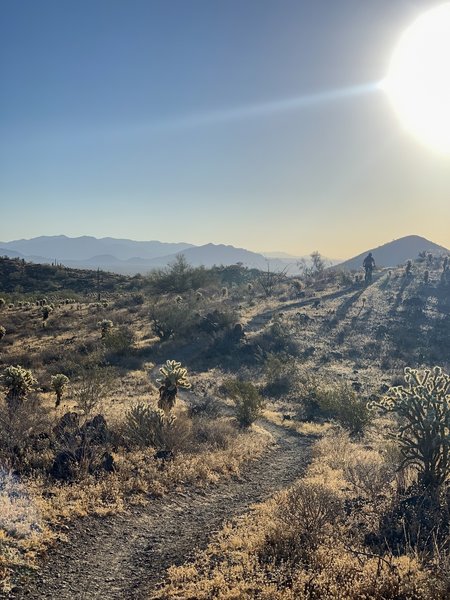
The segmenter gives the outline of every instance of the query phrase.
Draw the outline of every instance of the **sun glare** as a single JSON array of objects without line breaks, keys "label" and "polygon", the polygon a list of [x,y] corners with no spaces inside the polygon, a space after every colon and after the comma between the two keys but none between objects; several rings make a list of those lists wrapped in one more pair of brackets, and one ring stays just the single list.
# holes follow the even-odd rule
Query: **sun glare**
[{"label": "sun glare", "polygon": [[423,14],[403,33],[394,51],[383,86],[405,128],[425,144],[442,153],[450,155],[450,3],[445,3]]}]

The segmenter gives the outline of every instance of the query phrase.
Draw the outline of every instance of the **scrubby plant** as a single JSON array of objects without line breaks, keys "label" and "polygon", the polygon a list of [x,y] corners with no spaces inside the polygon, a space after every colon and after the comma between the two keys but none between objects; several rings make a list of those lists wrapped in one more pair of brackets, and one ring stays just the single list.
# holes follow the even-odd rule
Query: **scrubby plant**
[{"label": "scrubby plant", "polygon": [[91,368],[85,368],[81,373],[79,380],[76,385],[74,394],[76,401],[77,408],[81,410],[86,416],[98,407],[112,389],[114,382],[114,369],[111,367],[95,367]]},{"label": "scrubby plant", "polygon": [[6,331],[5,327],[1,326],[0,327],[0,340],[6,335]]},{"label": "scrubby plant", "polygon": [[248,428],[260,415],[265,403],[263,398],[255,386],[250,382],[243,381],[238,379],[231,379],[224,382],[224,388],[226,392],[234,401],[236,409],[236,417],[239,424],[242,428]]},{"label": "scrubby plant", "polygon": [[0,309],[4,307],[6,303],[5,299],[4,298],[0,298]]},{"label": "scrubby plant", "polygon": [[350,386],[343,384],[326,388],[319,394],[318,399],[319,408],[323,415],[333,418],[353,435],[357,436],[361,436],[371,421],[373,416],[367,405]]},{"label": "scrubby plant", "polygon": [[188,390],[191,386],[188,378],[187,369],[182,367],[181,363],[174,360],[167,360],[165,365],[159,369],[162,377],[156,381],[160,384],[159,393],[158,407],[163,410],[165,414],[169,414],[175,403],[179,386]]},{"label": "scrubby plant", "polygon": [[159,302],[150,309],[151,325],[153,332],[162,342],[174,337],[180,338],[186,335],[193,329],[194,325],[197,321],[193,309],[188,303],[176,302],[171,305],[166,302]]},{"label": "scrubby plant", "polygon": [[97,324],[97,325],[100,329],[102,339],[110,332],[113,327],[113,323],[111,320],[107,319],[101,319]]},{"label": "scrubby plant", "polygon": [[55,408],[59,406],[64,392],[67,384],[69,383],[69,378],[65,375],[60,373],[51,377],[51,386],[54,391],[56,395]]},{"label": "scrubby plant", "polygon": [[118,357],[122,357],[132,352],[134,340],[134,333],[128,326],[122,326],[121,327],[110,329],[103,338],[104,346],[108,353],[107,358],[109,362],[114,356]]},{"label": "scrubby plant", "polygon": [[126,412],[123,432],[125,440],[132,445],[143,447],[152,447],[160,449],[164,448],[165,444],[165,431],[172,426],[175,420],[175,416],[166,414],[162,409],[155,408],[141,402],[133,406]]},{"label": "scrubby plant", "polygon": [[399,445],[403,456],[402,466],[413,466],[419,470],[419,480],[427,489],[438,491],[448,478],[450,474],[450,376],[442,371],[441,367],[436,366],[423,372],[415,369],[406,368],[404,377],[406,384],[391,388],[379,402],[372,403],[372,408],[378,408],[386,412],[394,412],[400,419],[400,425],[398,431],[393,434]]},{"label": "scrubby plant", "polygon": [[293,388],[297,379],[297,371],[294,359],[284,354],[280,354],[268,353],[264,365],[264,373],[266,382],[263,393],[275,397],[279,397],[290,392]]},{"label": "scrubby plant", "polygon": [[29,392],[33,390],[37,384],[37,381],[29,370],[18,365],[16,366],[10,366],[5,369],[3,374],[1,377],[1,382],[7,391],[6,396],[6,400],[9,407],[11,409],[24,400]]}]

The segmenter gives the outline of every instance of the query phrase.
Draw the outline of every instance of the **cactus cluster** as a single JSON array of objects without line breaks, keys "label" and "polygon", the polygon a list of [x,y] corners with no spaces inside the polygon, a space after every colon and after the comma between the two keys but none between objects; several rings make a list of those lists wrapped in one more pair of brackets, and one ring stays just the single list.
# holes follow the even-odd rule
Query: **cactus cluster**
[{"label": "cactus cluster", "polygon": [[37,385],[37,381],[30,371],[18,365],[16,366],[10,366],[5,369],[3,374],[0,378],[3,385],[7,389],[6,400],[9,407],[12,408],[18,403],[24,400],[29,392]]},{"label": "cactus cluster", "polygon": [[108,319],[104,319],[100,321],[97,324],[100,329],[101,333],[101,338],[103,339],[110,332],[113,327],[113,322]]},{"label": "cactus cluster", "polygon": [[403,457],[402,466],[415,466],[419,472],[419,479],[424,486],[431,489],[439,489],[450,476],[450,376],[442,371],[441,367],[436,366],[431,370],[426,370],[422,373],[416,369],[406,368],[404,378],[407,385],[392,387],[380,401],[372,403],[371,406],[380,408],[385,411],[397,413],[401,420],[400,425],[395,437],[399,444]]},{"label": "cactus cluster", "polygon": [[69,378],[65,375],[60,373],[55,375],[51,377],[51,386],[54,391],[56,395],[55,407],[59,406],[66,386],[69,382]]},{"label": "cactus cluster", "polygon": [[187,369],[181,366],[181,363],[174,360],[167,360],[165,365],[160,368],[160,372],[163,377],[156,381],[160,384],[159,393],[160,397],[158,403],[158,407],[168,414],[175,404],[177,392],[179,387],[187,389],[191,387],[187,374]]}]

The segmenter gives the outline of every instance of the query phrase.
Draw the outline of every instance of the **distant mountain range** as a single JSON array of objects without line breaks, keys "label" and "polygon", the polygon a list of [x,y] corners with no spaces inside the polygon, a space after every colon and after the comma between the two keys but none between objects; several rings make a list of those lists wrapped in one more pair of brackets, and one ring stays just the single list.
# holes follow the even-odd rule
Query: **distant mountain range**
[{"label": "distant mountain range", "polygon": [[421,251],[430,252],[435,255],[450,254],[448,249],[432,242],[423,237],[416,235],[409,235],[382,245],[376,248],[369,249],[362,253],[335,266],[343,270],[356,270],[361,269],[363,261],[369,252],[372,252],[377,267],[394,267],[405,262],[409,259],[416,259]]},{"label": "distant mountain range", "polygon": [[[89,269],[100,269],[117,273],[130,275],[138,273],[145,273],[155,268],[163,267],[174,261],[181,252],[192,266],[232,265],[239,262],[249,267],[267,269],[268,265],[273,272],[287,268],[290,274],[297,272],[296,262],[303,257],[296,257],[280,252],[258,253],[228,245],[209,244],[198,246],[186,243],[166,243],[158,241],[135,241],[126,239],[106,238],[98,238],[87,236],[72,238],[60,234],[60,236],[44,236],[7,242],[0,242],[0,256],[7,256],[13,258],[22,258],[28,261],[38,263],[61,263],[69,267]],[[447,249],[419,236],[413,235],[393,241],[371,250],[378,266],[395,266],[404,262],[410,258],[416,258],[421,250],[437,254],[450,253]],[[337,261],[327,260],[328,263],[345,270],[360,269],[368,250],[359,255],[336,265]]]},{"label": "distant mountain range", "polygon": [[[174,261],[177,255],[183,253],[190,265],[197,266],[230,265],[240,262],[249,267],[267,269],[268,259],[261,254],[229,245],[208,244],[200,246],[184,243],[167,243],[156,241],[135,241],[126,239],[104,238],[99,239],[88,236],[73,238],[62,236],[42,236],[37,238],[16,240],[9,242],[0,242],[0,256],[7,256],[13,258],[22,258],[28,261],[40,263],[61,263],[69,267],[105,270],[125,274],[145,273],[155,268],[163,267]],[[295,264],[295,258],[288,261],[284,259],[270,258],[270,269],[275,270],[283,269],[288,262]]]}]

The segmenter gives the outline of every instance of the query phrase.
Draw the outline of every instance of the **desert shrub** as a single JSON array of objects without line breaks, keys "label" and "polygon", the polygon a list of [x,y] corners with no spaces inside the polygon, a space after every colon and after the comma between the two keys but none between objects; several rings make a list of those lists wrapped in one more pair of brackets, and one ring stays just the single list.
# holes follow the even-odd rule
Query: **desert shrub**
[{"label": "desert shrub", "polygon": [[266,358],[264,365],[264,373],[266,382],[264,388],[264,393],[270,396],[277,397],[287,394],[293,390],[295,386],[297,378],[297,372],[295,362],[291,357],[283,355],[277,355],[273,353],[269,353]]},{"label": "desert shrub", "polygon": [[0,341],[6,334],[6,328],[2,326],[0,326]]},{"label": "desert shrub", "polygon": [[195,329],[198,320],[192,308],[189,304],[182,302],[170,302],[167,300],[163,302],[161,301],[153,305],[150,312],[151,325],[153,333],[163,341],[167,340],[172,337],[182,339]]},{"label": "desert shrub", "polygon": [[354,493],[359,496],[366,498],[373,503],[373,508],[376,509],[377,502],[380,503],[380,498],[388,493],[390,485],[393,481],[395,476],[395,466],[378,452],[355,447],[343,464],[343,473],[345,478],[350,484]]},{"label": "desert shrub", "polygon": [[225,449],[229,447],[232,440],[235,439],[237,431],[230,421],[221,419],[212,419],[208,417],[202,416],[193,418],[193,431],[192,431],[194,440],[202,444],[205,444],[216,449]]},{"label": "desert shrub", "polygon": [[272,324],[260,334],[254,338],[254,341],[265,354],[274,353],[283,353],[289,355],[296,356],[298,353],[298,348],[292,337],[292,333],[290,327],[283,318],[279,316],[274,316]]},{"label": "desert shrub", "polygon": [[240,426],[244,428],[248,427],[259,417],[264,406],[264,400],[254,385],[250,382],[243,381],[236,379],[229,379],[224,382],[224,390],[233,400],[235,404],[235,412],[237,420]]},{"label": "desert shrub", "polygon": [[4,307],[6,303],[5,299],[4,298],[0,298],[0,309]]},{"label": "desert shrub", "polygon": [[82,370],[74,388],[74,395],[77,408],[82,411],[84,415],[89,415],[93,410],[98,408],[101,403],[112,390],[114,386],[114,378],[115,372],[112,367],[100,367],[96,366],[91,368],[87,368]]},{"label": "desert shrub", "polygon": [[109,355],[121,357],[130,354],[132,351],[134,340],[134,332],[128,327],[122,326],[115,329],[109,329],[103,337],[103,344],[105,349]]},{"label": "desert shrub", "polygon": [[161,409],[156,409],[147,404],[139,403],[129,409],[125,414],[124,431],[124,437],[129,444],[140,447],[149,447],[160,448],[164,446],[164,429],[170,427],[174,420],[173,414],[167,417]]},{"label": "desert shrub", "polygon": [[353,435],[361,435],[372,420],[372,414],[365,401],[361,400],[358,395],[351,387],[344,383],[335,386],[326,388],[318,397],[319,408],[324,415],[333,418]]},{"label": "desert shrub", "polygon": [[66,375],[59,373],[51,377],[51,386],[55,393],[56,397],[55,407],[59,407],[64,392],[67,384],[69,383],[69,379]]},{"label": "desert shrub", "polygon": [[30,395],[25,402],[21,402],[11,408],[6,401],[0,401],[0,456],[3,464],[9,464],[22,472],[40,466],[42,461],[45,461],[49,452],[48,441],[48,433],[50,429],[49,414],[36,397]]},{"label": "desert shrub", "polygon": [[14,408],[24,400],[29,392],[37,386],[37,381],[32,374],[30,370],[25,369],[18,365],[16,366],[10,366],[5,369],[3,374],[0,378],[2,385],[7,389],[6,400],[10,408]]},{"label": "desert shrub", "polygon": [[329,537],[333,529],[344,516],[344,506],[342,497],[338,492],[329,487],[322,481],[311,479],[304,479],[299,481],[291,488],[280,495],[275,510],[275,526],[267,535],[265,543],[259,552],[259,556],[262,561],[289,562],[294,563],[307,561],[312,551],[316,550],[321,542]]},{"label": "desert shrub", "polygon": [[312,420],[323,416],[320,402],[323,395],[324,385],[321,379],[317,377],[309,371],[304,371],[298,374],[298,380],[297,384],[300,407],[300,417],[306,420]]},{"label": "desert shrub", "polygon": [[437,491],[448,479],[450,472],[450,438],[449,434],[450,418],[450,376],[443,372],[439,366],[423,372],[409,368],[405,369],[405,385],[391,388],[379,402],[372,403],[373,407],[383,411],[396,413],[400,420],[398,430],[393,435],[400,446],[403,457],[402,466],[408,465],[416,467],[419,472],[419,480],[426,488]]},{"label": "desert shrub", "polygon": [[165,450],[173,452],[185,446],[191,435],[191,421],[184,415],[176,416],[172,414],[167,415],[162,410],[143,403],[138,403],[129,409],[126,414],[123,429],[123,433],[125,441],[132,446],[145,447],[152,447],[158,450]]},{"label": "desert shrub", "polygon": [[181,363],[174,360],[167,360],[164,366],[159,369],[162,377],[156,381],[160,384],[159,393],[158,407],[168,414],[173,407],[175,403],[178,390],[179,387],[188,389],[192,386],[188,378],[187,369],[182,367]]},{"label": "desert shrub", "polygon": [[188,409],[188,413],[191,418],[196,417],[207,417],[211,419],[217,418],[219,414],[219,407],[216,399],[210,396],[206,395],[200,399],[198,396],[194,396],[191,400]]},{"label": "desert shrub", "polygon": [[157,294],[166,293],[182,293],[204,287],[212,280],[212,272],[202,267],[194,267],[188,264],[183,254],[179,254],[170,265],[165,268],[155,270],[148,276],[148,284],[152,292]]}]

